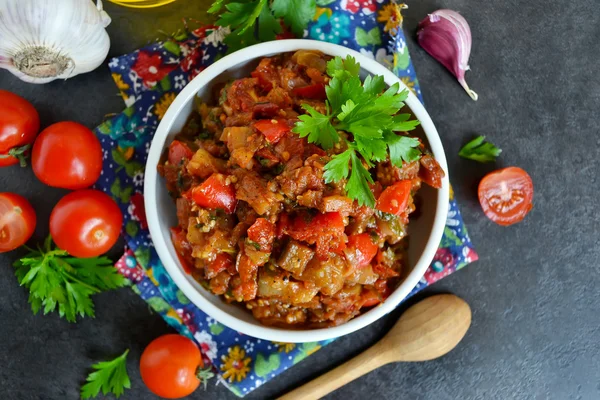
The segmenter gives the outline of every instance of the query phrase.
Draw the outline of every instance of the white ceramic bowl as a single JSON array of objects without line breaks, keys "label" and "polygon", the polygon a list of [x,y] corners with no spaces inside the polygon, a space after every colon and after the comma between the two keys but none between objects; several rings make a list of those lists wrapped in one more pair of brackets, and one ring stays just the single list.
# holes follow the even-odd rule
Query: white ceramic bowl
[{"label": "white ceramic bowl", "polygon": [[[353,55],[360,64],[365,74],[382,75],[389,86],[400,81],[395,75],[379,63],[345,47],[324,42],[294,39],[268,42],[249,47],[222,58],[203,71],[185,87],[169,108],[156,131],[149,153],[145,174],[145,206],[149,227],[156,250],[166,269],[176,284],[193,303],[213,318],[227,326],[242,333],[262,339],[284,342],[309,342],[330,339],[350,333],[366,326],[393,310],[409,293],[422,277],[433,258],[441,239],[447,215],[449,192],[448,178],[444,178],[442,189],[436,190],[424,185],[418,194],[422,199],[418,218],[412,219],[409,226],[410,242],[408,253],[410,271],[403,281],[384,303],[342,325],[330,328],[306,330],[292,330],[264,326],[242,307],[230,304],[206,290],[183,270],[171,241],[169,228],[177,224],[175,205],[167,192],[164,180],[157,174],[157,165],[164,150],[182,128],[193,109],[194,97],[199,96],[206,101],[210,100],[212,84],[247,76],[261,58],[285,52],[290,52],[302,49],[314,49],[333,56]],[[436,129],[427,112],[414,94],[410,91],[406,103],[420,123],[432,153],[447,174],[447,166],[444,151]]]}]

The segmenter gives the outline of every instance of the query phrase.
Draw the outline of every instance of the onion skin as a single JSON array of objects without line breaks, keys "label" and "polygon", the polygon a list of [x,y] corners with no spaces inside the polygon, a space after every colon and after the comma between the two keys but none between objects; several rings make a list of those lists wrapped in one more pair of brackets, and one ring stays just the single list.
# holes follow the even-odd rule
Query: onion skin
[{"label": "onion skin", "polygon": [[470,28],[467,22],[458,12],[452,10],[442,9],[430,14],[419,23],[417,33],[418,44],[434,58],[448,69],[457,79],[461,85],[473,100],[477,100],[479,95],[470,89],[465,80],[465,73],[469,68],[468,61],[470,56],[472,41]]}]

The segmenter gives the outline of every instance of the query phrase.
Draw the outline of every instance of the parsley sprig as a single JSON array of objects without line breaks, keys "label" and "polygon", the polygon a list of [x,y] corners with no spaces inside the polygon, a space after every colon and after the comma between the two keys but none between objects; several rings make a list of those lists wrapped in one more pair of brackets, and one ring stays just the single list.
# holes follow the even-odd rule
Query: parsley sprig
[{"label": "parsley sprig", "polygon": [[472,140],[465,145],[459,152],[459,156],[476,161],[483,163],[490,162],[494,162],[500,154],[503,151],[497,147],[493,144],[485,141],[485,136],[479,136]]},{"label": "parsley sprig", "polygon": [[[353,57],[348,56],[344,59],[338,56],[328,62],[327,73],[331,79],[326,88],[327,99],[325,115],[306,103],[303,107],[308,114],[301,115],[293,130],[301,137],[307,137],[308,141],[319,145],[327,151],[341,142],[345,143],[346,150],[336,155],[325,166],[324,180],[328,183],[348,179],[345,186],[348,196],[362,205],[375,206],[375,200],[369,185],[374,182],[368,168],[373,167],[375,162],[385,161],[389,157],[392,164],[402,168],[403,162],[417,161],[421,155],[419,139],[396,134],[395,132],[403,132],[412,130],[419,124],[419,120],[409,120],[411,114],[399,113],[408,95],[408,90],[401,90],[398,82],[385,90],[384,76],[367,76],[363,82],[360,78],[360,65]],[[352,141],[339,132],[346,132],[352,135]]]},{"label": "parsley sprig", "polygon": [[59,316],[65,318],[70,322],[75,322],[77,315],[94,317],[94,306],[91,296],[100,292],[125,286],[128,282],[113,266],[111,260],[106,257],[88,258],[73,258],[65,251],[57,248],[53,249],[51,236],[45,240],[43,247],[36,250],[30,249],[30,253],[14,263],[16,275],[20,284],[29,289],[29,301],[34,314],[42,310],[45,315],[58,309]]},{"label": "parsley sprig", "polygon": [[91,366],[95,371],[89,374],[86,380],[86,384],[82,386],[80,395],[82,399],[88,399],[97,396],[101,389],[103,394],[113,393],[117,398],[124,393],[124,389],[132,387],[126,368],[126,360],[129,350],[126,350],[122,355],[110,361],[100,362]]},{"label": "parsley sprig", "polygon": [[225,39],[229,52],[234,51],[259,42],[274,40],[277,34],[282,33],[281,19],[295,35],[301,37],[309,22],[316,12],[316,0],[262,0],[240,1],[216,0],[209,9],[209,13],[217,13],[224,8],[225,10],[220,16],[216,24],[223,27],[230,27],[232,32]]}]

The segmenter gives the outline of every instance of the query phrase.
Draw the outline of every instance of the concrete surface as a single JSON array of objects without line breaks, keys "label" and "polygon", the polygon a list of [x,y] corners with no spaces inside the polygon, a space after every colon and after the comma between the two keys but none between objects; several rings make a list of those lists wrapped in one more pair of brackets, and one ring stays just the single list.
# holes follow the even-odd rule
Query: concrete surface
[{"label": "concrete surface", "polygon": [[[452,183],[481,260],[431,287],[426,293],[451,292],[463,297],[473,308],[473,324],[465,339],[454,351],[439,360],[423,363],[387,365],[328,396],[332,399],[600,399],[600,216],[598,205],[600,78],[600,11],[593,0],[550,2],[541,0],[513,1],[420,0],[409,3],[404,26],[429,113],[438,127],[447,152]],[[128,366],[133,386],[122,399],[153,399],[140,380],[137,365],[141,351],[154,338],[171,330],[133,293],[126,289],[95,296],[97,316],[71,325],[54,315],[32,316],[25,291],[19,287],[10,265],[19,255],[19,251],[0,255],[0,388],[3,399],[75,399],[91,363],[131,348]],[[120,112],[124,106],[105,66],[72,80],[39,86],[22,83],[5,71],[0,71],[0,88],[11,90],[31,100],[40,112],[43,126],[62,120],[75,119],[93,128],[106,114]],[[505,229],[485,219],[476,200],[476,183],[493,165],[485,166],[457,157],[458,149],[475,134],[483,134],[504,150],[496,167],[516,165],[528,170],[535,184],[534,209],[523,223]],[[419,19],[439,8],[459,9],[472,26],[473,48],[467,81],[479,94],[479,102],[471,101],[451,75],[417,46],[413,37]],[[157,37],[157,26],[167,32],[175,31],[183,16],[204,19],[203,1],[182,0],[156,11],[131,11],[106,3],[114,23],[108,28],[112,40],[111,57],[126,53]],[[399,311],[370,327],[339,340],[251,394],[248,399],[272,398],[332,368],[376,341],[397,318]],[[17,192],[29,198],[37,209],[39,223],[34,239],[41,240],[47,233],[48,213],[65,191],[46,187],[35,179],[31,169],[0,168],[0,190]],[[191,399],[235,399],[223,386],[210,386],[206,392],[197,391]]]}]

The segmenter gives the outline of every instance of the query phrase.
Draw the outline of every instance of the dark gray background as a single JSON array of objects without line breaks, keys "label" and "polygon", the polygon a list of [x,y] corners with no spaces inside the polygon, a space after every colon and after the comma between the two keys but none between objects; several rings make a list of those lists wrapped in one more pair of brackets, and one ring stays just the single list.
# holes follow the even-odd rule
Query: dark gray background
[{"label": "dark gray background", "polygon": [[[593,0],[556,2],[542,0],[464,1],[421,0],[409,2],[404,27],[427,107],[439,131],[447,153],[451,178],[480,260],[429,288],[425,293],[452,292],[464,298],[473,308],[473,324],[463,342],[450,354],[434,362],[388,365],[331,394],[331,399],[531,399],[600,399],[600,257],[598,200],[600,79],[600,11]],[[75,399],[91,363],[131,349],[128,368],[133,384],[124,399],[154,399],[141,382],[137,365],[141,351],[153,338],[171,331],[158,315],[150,313],[146,304],[127,288],[95,296],[97,317],[70,324],[53,315],[32,316],[24,289],[18,286],[10,264],[21,254],[17,251],[0,255],[0,388],[4,399]],[[7,72],[0,71],[0,86],[28,98],[39,110],[43,126],[62,120],[76,120],[94,128],[106,114],[119,112],[124,108],[105,64],[96,71],[70,80],[39,86],[22,83]],[[479,94],[479,102],[472,102],[449,73],[417,46],[413,37],[417,24],[427,13],[445,7],[460,11],[472,25],[473,47],[467,81]],[[482,214],[476,199],[476,184],[487,171],[510,164],[522,167],[532,176],[535,188],[534,209],[521,224],[506,228],[494,225]],[[205,1],[182,0],[161,9],[135,12],[105,4],[114,21],[108,30],[112,40],[111,57],[126,53],[159,36],[157,29],[174,32],[184,16],[205,19]],[[371,326],[337,341],[249,395],[250,399],[272,398],[326,371],[372,344],[398,318],[398,312]],[[34,239],[41,241],[48,232],[47,221],[52,207],[66,191],[49,188],[37,181],[30,169],[0,168],[0,190],[19,193],[30,199],[38,213],[38,227]],[[483,134],[504,150],[496,166],[485,166],[457,157],[458,149],[475,134]],[[236,398],[223,387],[211,385],[207,392],[198,391],[191,398]]]}]

